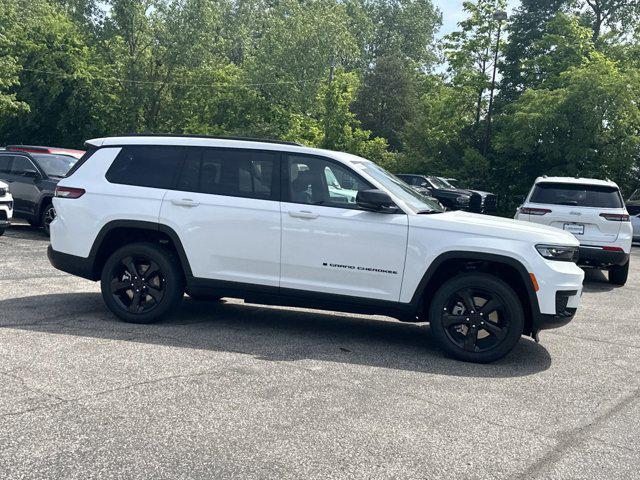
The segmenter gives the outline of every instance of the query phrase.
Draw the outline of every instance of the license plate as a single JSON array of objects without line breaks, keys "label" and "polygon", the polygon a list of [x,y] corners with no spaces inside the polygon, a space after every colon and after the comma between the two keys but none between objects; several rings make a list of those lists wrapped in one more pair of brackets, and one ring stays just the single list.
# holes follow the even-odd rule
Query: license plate
[{"label": "license plate", "polygon": [[564,230],[575,235],[583,235],[584,233],[584,226],[583,224],[571,223],[565,223],[564,226]]}]

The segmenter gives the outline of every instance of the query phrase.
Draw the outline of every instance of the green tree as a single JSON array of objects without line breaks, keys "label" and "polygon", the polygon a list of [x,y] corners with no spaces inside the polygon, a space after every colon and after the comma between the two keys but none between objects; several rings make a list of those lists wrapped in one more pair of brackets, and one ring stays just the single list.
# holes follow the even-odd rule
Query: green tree
[{"label": "green tree", "polygon": [[509,159],[502,170],[505,182],[518,184],[523,189],[537,176],[542,174],[579,175],[613,179],[623,186],[628,186],[635,181],[629,174],[638,169],[640,157],[640,72],[636,69],[624,69],[601,55],[597,54],[580,66],[571,68],[560,75],[560,82],[556,88],[529,90],[508,109],[508,114],[501,117],[501,128],[496,142],[497,150]]},{"label": "green tree", "polygon": [[443,43],[444,51],[448,61],[449,71],[455,84],[468,86],[474,89],[477,93],[475,112],[475,123],[477,127],[480,122],[485,102],[485,92],[490,88],[496,42],[495,38],[498,27],[498,22],[494,17],[495,11],[504,11],[506,7],[506,0],[479,0],[475,2],[467,1],[463,3],[463,8],[469,17],[459,23],[460,30],[452,33],[445,37]]},{"label": "green tree", "polygon": [[391,148],[395,150],[401,149],[402,143],[402,135],[406,126],[415,116],[418,100],[418,76],[413,68],[404,61],[396,57],[382,57],[377,59],[373,68],[364,74],[363,84],[358,93],[353,109],[362,123],[364,128],[372,131],[375,136],[383,137],[387,139]]}]

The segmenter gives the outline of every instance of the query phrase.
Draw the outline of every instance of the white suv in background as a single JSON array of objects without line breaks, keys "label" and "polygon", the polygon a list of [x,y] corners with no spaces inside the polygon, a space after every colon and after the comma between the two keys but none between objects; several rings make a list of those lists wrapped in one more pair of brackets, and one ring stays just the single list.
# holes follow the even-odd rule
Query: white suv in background
[{"label": "white suv in background", "polygon": [[558,228],[574,235],[580,242],[578,265],[608,270],[610,283],[623,286],[627,281],[633,232],[632,225],[618,186],[613,181],[584,178],[557,177],[538,177],[535,182],[524,203],[517,211],[515,218]]},{"label": "white suv in background", "polygon": [[13,199],[11,194],[10,194],[8,185],[5,183],[0,181],[0,237],[4,234],[5,230],[10,224],[12,218],[13,212]]},{"label": "white suv in background", "polygon": [[87,142],[88,153],[58,185],[53,202],[58,215],[51,225],[50,261],[56,268],[93,280],[100,280],[103,298],[110,311],[127,322],[153,323],[177,305],[185,292],[196,301],[233,296],[252,303],[286,305],[391,316],[409,322],[430,322],[434,338],[450,355],[466,361],[485,362],[496,360],[510,351],[524,334],[536,337],[539,330],[564,325],[572,319],[579,304],[584,273],[574,262],[579,242],[569,233],[516,221],[461,212],[447,212],[374,163],[353,155],[282,142],[176,136],[146,136],[95,139]]}]

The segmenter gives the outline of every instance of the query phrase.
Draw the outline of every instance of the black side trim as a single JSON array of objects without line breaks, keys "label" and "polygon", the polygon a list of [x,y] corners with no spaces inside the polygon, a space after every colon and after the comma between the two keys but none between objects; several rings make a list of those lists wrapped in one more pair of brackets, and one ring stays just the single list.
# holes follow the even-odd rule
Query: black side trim
[{"label": "black side trim", "polygon": [[72,255],[56,251],[49,245],[47,253],[51,265],[57,269],[89,280],[97,280],[94,275],[93,268],[93,263],[90,259]]},{"label": "black side trim", "polygon": [[212,294],[243,299],[250,303],[307,308],[365,314],[385,315],[406,321],[417,321],[416,317],[417,311],[413,305],[396,302],[334,294],[268,286],[250,284],[192,277],[188,279],[187,290],[195,294]]},{"label": "black side trim", "polygon": [[167,226],[152,222],[139,221],[133,220],[116,220],[105,224],[96,237],[89,254],[87,258],[67,254],[53,250],[50,245],[48,251],[49,260],[54,267],[63,271],[94,281],[100,278],[101,272],[97,270],[96,262],[97,256],[107,235],[116,228],[131,228],[162,232],[170,238],[174,245],[180,259],[183,270],[187,279],[192,278],[192,271],[187,257],[181,242],[178,236],[174,230]]}]

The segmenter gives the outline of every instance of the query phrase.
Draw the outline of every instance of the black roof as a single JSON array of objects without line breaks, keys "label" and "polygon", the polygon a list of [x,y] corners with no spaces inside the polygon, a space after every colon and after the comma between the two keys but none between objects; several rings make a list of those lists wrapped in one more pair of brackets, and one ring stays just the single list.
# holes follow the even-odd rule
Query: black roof
[{"label": "black roof", "polygon": [[153,133],[132,133],[130,134],[114,135],[110,137],[166,137],[189,138],[203,138],[210,139],[231,140],[242,141],[257,142],[279,144],[297,146],[305,146],[299,143],[274,139],[267,139],[250,137],[232,136],[217,136],[194,134],[175,134]]}]

